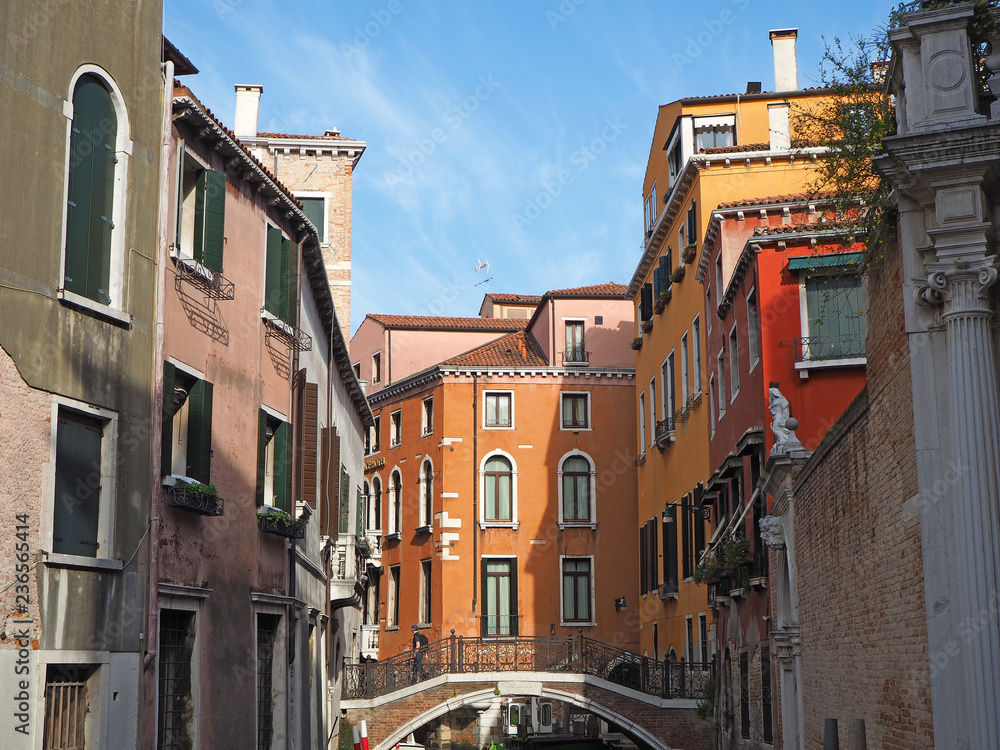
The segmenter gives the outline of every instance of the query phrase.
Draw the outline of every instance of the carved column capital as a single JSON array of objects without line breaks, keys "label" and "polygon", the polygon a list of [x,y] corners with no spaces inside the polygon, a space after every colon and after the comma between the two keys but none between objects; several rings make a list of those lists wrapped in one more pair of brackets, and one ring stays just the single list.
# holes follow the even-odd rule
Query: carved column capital
[{"label": "carved column capital", "polygon": [[766,516],[760,519],[759,526],[762,541],[769,547],[776,550],[783,550],[786,546],[783,525],[781,519],[773,516]]},{"label": "carved column capital", "polygon": [[963,315],[978,315],[992,317],[993,313],[989,300],[989,291],[998,281],[997,256],[982,256],[970,258],[959,257],[929,263],[926,284],[917,287],[914,294],[919,303],[931,306],[943,306],[942,314],[944,318]]}]

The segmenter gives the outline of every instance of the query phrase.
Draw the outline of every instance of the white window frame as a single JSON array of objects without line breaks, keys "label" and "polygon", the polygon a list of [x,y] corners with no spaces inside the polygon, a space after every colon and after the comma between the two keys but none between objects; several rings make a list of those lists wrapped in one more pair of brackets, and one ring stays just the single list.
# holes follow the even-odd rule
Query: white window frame
[{"label": "white window frame", "polygon": [[[205,599],[211,593],[211,589],[198,589],[181,586],[160,583],[159,592],[159,611],[170,610],[189,612],[193,614],[193,635],[191,653],[190,678],[192,715],[191,720],[192,750],[198,750],[200,743],[200,669],[201,663],[199,656],[202,646],[201,628],[202,606]],[[158,732],[159,708],[159,659],[157,657],[154,677],[156,694],[154,728]],[[157,618],[156,644],[159,654],[160,632],[160,618]]]},{"label": "white window frame", "polygon": [[382,366],[381,349],[372,353],[371,358],[371,376],[373,385],[381,382],[381,372]]},{"label": "white window frame", "polygon": [[[645,436],[646,427],[645,420],[646,406],[645,391],[639,393],[639,442],[640,456],[644,456],[646,451],[646,434]],[[654,434],[655,432],[655,424],[654,426]]]},{"label": "white window frame", "polygon": [[[748,354],[749,363],[748,374],[753,372],[761,358],[761,348],[759,322],[760,307],[755,287],[751,287],[745,298],[747,314]],[[750,310],[755,310],[752,316]],[[753,305],[750,304],[753,299]]]},{"label": "white window frame", "polygon": [[[560,431],[580,432],[581,431],[592,431],[591,399],[591,395],[589,391],[560,391],[559,416]],[[570,426],[568,427],[563,424],[563,399],[567,396],[584,396],[586,403],[586,425],[582,427],[578,426]]]},{"label": "white window frame", "polygon": [[715,434],[717,421],[716,408],[715,374],[713,372],[709,377],[708,389],[710,413],[710,437],[714,437]]},{"label": "white window frame", "polygon": [[734,402],[738,396],[740,391],[740,371],[738,351],[738,333],[737,326],[735,323],[730,330],[728,339],[729,343],[730,390],[731,392],[730,403]]},{"label": "white window frame", "polygon": [[[489,452],[481,459],[479,467],[479,523],[481,528],[518,528],[519,524],[518,517],[518,473],[517,464],[513,456],[503,450],[497,449]],[[485,466],[488,460],[495,456],[501,456],[507,459],[511,465],[511,521],[487,520],[485,516],[486,495],[485,478]]]},{"label": "white window frame", "polygon": [[683,408],[686,408],[691,395],[690,382],[689,353],[689,341],[688,332],[686,331],[682,334],[681,341],[681,375],[682,397]]},{"label": "white window frame", "polygon": [[[559,588],[560,594],[559,605],[560,627],[597,627],[595,606],[596,598],[596,574],[593,555],[559,555]],[[564,603],[564,561],[570,559],[576,560],[583,559],[588,559],[590,564],[590,611],[591,619],[587,621],[567,621],[563,619],[565,614]]]},{"label": "white window frame", "polygon": [[[62,217],[60,246],[58,298],[77,307],[85,308],[120,323],[131,324],[131,316],[125,312],[124,304],[127,206],[129,168],[134,144],[130,137],[130,125],[124,96],[116,81],[107,70],[92,64],[84,64],[75,70],[70,80],[67,97],[63,102],[63,114],[66,118],[64,172],[62,196]],[[86,73],[98,77],[107,86],[117,119],[116,150],[117,164],[115,168],[113,194],[112,238],[110,252],[109,295],[111,303],[105,304],[64,289],[68,219],[68,196],[71,161],[70,148],[73,114],[73,95],[78,82]]]},{"label": "white window frame", "polygon": [[321,191],[297,190],[293,192],[297,199],[305,198],[308,199],[323,199],[323,226],[318,226],[320,243],[321,247],[328,247],[331,243],[328,234],[328,230],[330,219],[330,208],[332,195],[328,192]]},{"label": "white window frame", "polygon": [[696,399],[702,394],[701,338],[701,326],[700,315],[695,315],[692,324],[692,339],[693,346],[692,367],[693,394]]},{"label": "white window frame", "polygon": [[649,415],[651,427],[651,443],[655,442],[656,434],[656,392],[656,378],[655,375],[649,380]]},{"label": "white window frame", "polygon": [[[190,399],[189,397],[174,416],[174,420],[181,416],[182,430],[178,431],[178,426],[174,425],[172,432],[171,467],[169,472],[160,472],[190,483],[198,481],[185,475],[186,474],[173,471],[173,463],[178,461],[186,465],[188,452],[190,448],[187,441],[187,422]],[[179,371],[188,377],[205,382],[209,382],[204,373],[186,364],[171,356],[167,360],[174,365],[175,371]],[[178,446],[183,446],[183,457],[175,452]]]},{"label": "white window frame", "polygon": [[[798,272],[799,281],[800,323],[801,337],[807,339],[810,335],[808,303],[806,285],[808,279],[832,274],[819,272],[815,270],[804,269]],[[822,360],[814,361],[808,357],[808,346],[803,345],[802,350],[799,354],[803,361],[796,362],[794,367],[798,370],[805,370],[817,368],[864,365],[867,361],[867,354],[863,357]],[[867,287],[864,279],[862,279],[862,294],[866,313],[868,308]],[[806,377],[808,373],[800,373],[800,377]]]},{"label": "white window frame", "polygon": [[[40,527],[40,546],[45,555],[45,564],[51,566],[63,566],[122,570],[122,561],[114,557],[118,439],[119,434],[118,413],[59,395],[52,394],[49,463],[46,480],[48,484],[44,494],[44,510]],[[91,557],[52,552],[54,526],[58,416],[61,407],[106,422],[101,447],[101,464],[98,532],[98,549],[96,557]]]},{"label": "white window frame", "polygon": [[[420,464],[419,478],[418,481],[419,487],[418,514],[419,522],[418,531],[431,531],[434,514],[434,470],[432,460],[430,456],[426,456]],[[427,489],[425,475],[425,466],[430,466],[431,477],[430,488],[430,509],[425,508],[425,500]]]},{"label": "white window frame", "polygon": [[[88,703],[85,724],[85,741],[87,747],[107,747],[111,745],[109,715],[112,704],[111,684],[113,673],[111,666],[111,652],[105,651],[54,649],[42,649],[37,651],[36,677],[34,681],[38,691],[33,708],[37,746],[41,748],[45,714],[45,693],[47,685],[47,667],[51,665],[62,665],[88,667],[95,667],[94,673],[89,677],[87,688]],[[139,700],[133,700],[135,707],[139,710]]]},{"label": "white window frame", "polygon": [[[515,429],[515,404],[514,391],[511,389],[491,389],[483,391],[482,404],[482,429],[487,430],[511,430]],[[489,396],[496,396],[499,395],[506,395],[509,397],[510,417],[510,425],[491,425],[487,424],[487,401]]]},{"label": "white window frame", "polygon": [[382,529],[382,524],[381,513],[375,514],[375,480],[378,480],[380,491],[382,498],[382,505],[384,509],[385,491],[385,485],[379,473],[375,472],[370,478],[364,480],[369,489],[369,493],[367,497],[368,511],[367,513],[368,519],[373,525],[366,528],[366,532],[381,533]]},{"label": "white window frame", "polygon": [[717,382],[718,390],[717,395],[719,415],[718,416],[718,422],[721,422],[726,413],[727,400],[725,391],[726,387],[725,380],[725,362],[726,350],[724,345],[720,350],[717,361],[718,369],[718,378]]},{"label": "white window frame", "polygon": [[401,437],[402,423],[401,416],[402,408],[393,411],[389,413],[390,421],[390,434],[389,449],[401,446]]},{"label": "white window frame", "polygon": [[665,381],[663,385],[664,401],[663,407],[664,419],[672,419],[677,410],[677,405],[675,396],[676,388],[676,363],[675,350],[671,349],[661,366],[661,374],[665,376]]},{"label": "white window frame", "polygon": [[[597,529],[596,509],[597,505],[596,464],[590,455],[576,448],[564,454],[559,460],[557,476],[558,514],[559,519],[558,524],[560,529],[568,527]],[[587,460],[590,466],[589,491],[589,521],[566,520],[564,516],[563,493],[563,466],[566,460],[573,457],[581,457]]]},{"label": "white window frame", "polygon": [[402,497],[397,497],[393,481],[393,474],[398,474],[400,479],[399,487],[400,496],[402,493],[403,482],[401,469],[396,464],[389,473],[387,486],[383,488],[383,498],[388,498],[387,512],[388,512],[385,537],[401,539],[401,528],[397,528],[396,519],[396,504],[398,503],[400,507],[399,518],[399,527],[402,527]]},{"label": "white window frame", "polygon": [[[401,614],[400,613],[400,600],[402,595],[401,582],[401,564],[397,563],[388,567],[386,611],[386,630],[389,631],[399,630]],[[395,621],[390,622],[391,618]],[[395,578],[393,574],[395,570]]]},{"label": "white window frame", "polygon": [[694,643],[694,628],[693,615],[685,615],[685,654],[688,663],[692,663],[695,648]]},{"label": "white window frame", "polygon": [[427,436],[433,433],[433,424],[434,420],[433,409],[433,404],[434,400],[433,396],[429,396],[421,400],[421,436]]},{"label": "white window frame", "polygon": [[373,415],[373,423],[372,427],[368,428],[370,436],[369,441],[369,447],[372,449],[365,455],[374,455],[381,452],[380,430],[381,424],[381,413]]},{"label": "white window frame", "polygon": [[[255,599],[252,610],[253,624],[253,658],[254,698],[253,703],[255,721],[257,717],[257,698],[259,687],[256,682],[257,674],[258,614],[275,615],[281,618],[276,630],[272,668],[272,697],[273,713],[272,720],[274,745],[278,745],[285,722],[287,691],[286,683],[287,657],[287,643],[286,638],[288,610],[286,606]],[[267,597],[262,594],[251,594],[252,597]],[[256,744],[256,725],[254,731],[254,744]]]},{"label": "white window frame", "polygon": [[[428,611],[428,604],[427,599],[431,598],[430,606],[433,607],[433,591],[432,586],[433,580],[433,562],[432,558],[420,559],[420,582],[418,612],[419,626],[429,626],[432,622],[432,612]],[[426,593],[430,593],[430,598]]]}]

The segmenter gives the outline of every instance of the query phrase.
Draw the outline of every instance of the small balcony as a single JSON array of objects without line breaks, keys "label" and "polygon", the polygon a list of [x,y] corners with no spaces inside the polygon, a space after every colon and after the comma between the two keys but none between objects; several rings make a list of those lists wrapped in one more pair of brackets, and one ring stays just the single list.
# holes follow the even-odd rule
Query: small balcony
[{"label": "small balcony", "polygon": [[561,357],[563,365],[572,365],[585,366],[589,364],[590,356],[591,353],[585,350],[581,347],[571,347],[561,353]]},{"label": "small balcony", "polygon": [[677,579],[672,579],[659,584],[657,591],[658,596],[661,600],[678,599],[679,593],[679,583]]},{"label": "small balcony", "polygon": [[836,335],[803,337],[792,340],[795,354],[795,369],[805,369],[819,367],[861,365],[866,364],[866,347],[865,334],[860,332]]},{"label": "small balcony", "polygon": [[379,649],[379,642],[380,630],[378,625],[361,625],[360,652],[360,658],[367,660],[377,660]]},{"label": "small balcony", "polygon": [[656,422],[653,443],[661,452],[675,441],[675,421],[673,417],[670,417]]},{"label": "small balcony", "polygon": [[486,638],[493,638],[516,637],[519,633],[519,615],[509,615],[485,614],[480,616],[481,626],[481,637]]}]

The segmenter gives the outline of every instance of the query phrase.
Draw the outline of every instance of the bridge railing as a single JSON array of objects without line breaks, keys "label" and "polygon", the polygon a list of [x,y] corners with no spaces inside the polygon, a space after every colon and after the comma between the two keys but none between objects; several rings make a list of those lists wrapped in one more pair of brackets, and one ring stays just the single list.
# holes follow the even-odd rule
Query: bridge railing
[{"label": "bridge railing", "polygon": [[483,638],[456,636],[453,629],[451,637],[429,644],[418,656],[411,650],[383,660],[345,665],[343,692],[344,699],[368,699],[380,696],[442,674],[514,672],[542,672],[590,674],[619,685],[661,698],[701,698],[715,668],[715,663],[660,662],[593,639],[582,637],[520,636],[508,638]]}]

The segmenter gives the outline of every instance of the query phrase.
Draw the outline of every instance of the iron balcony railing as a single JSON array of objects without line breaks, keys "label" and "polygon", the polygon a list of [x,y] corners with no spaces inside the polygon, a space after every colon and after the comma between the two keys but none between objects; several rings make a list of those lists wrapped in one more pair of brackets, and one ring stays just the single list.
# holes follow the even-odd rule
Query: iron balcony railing
[{"label": "iron balcony railing", "polygon": [[519,624],[520,616],[516,615],[480,615],[480,633],[483,638],[496,637],[504,637],[517,636],[519,632]]},{"label": "iron balcony railing", "polygon": [[371,699],[440,675],[509,672],[535,672],[589,674],[619,685],[661,698],[702,699],[715,671],[715,663],[691,663],[655,660],[587,637],[517,636],[506,638],[483,638],[456,636],[453,629],[450,637],[431,643],[424,649],[418,662],[413,651],[406,651],[382,661],[347,664],[344,672],[343,699]]},{"label": "iron balcony railing", "polygon": [[817,362],[846,359],[861,359],[866,358],[865,335],[861,332],[828,336],[816,336],[793,339],[796,362]]},{"label": "iron balcony railing", "polygon": [[588,364],[590,357],[590,353],[581,347],[571,347],[562,352],[562,360],[563,364]]}]

